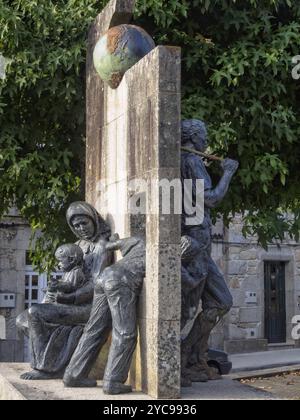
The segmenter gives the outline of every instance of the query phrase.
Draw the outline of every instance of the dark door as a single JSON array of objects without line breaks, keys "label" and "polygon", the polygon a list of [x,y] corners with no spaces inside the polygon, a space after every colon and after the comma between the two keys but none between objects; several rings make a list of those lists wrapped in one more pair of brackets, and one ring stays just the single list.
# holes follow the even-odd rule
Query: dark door
[{"label": "dark door", "polygon": [[281,262],[266,262],[265,265],[265,335],[269,342],[270,343],[286,343],[286,300],[285,277],[285,263]]}]

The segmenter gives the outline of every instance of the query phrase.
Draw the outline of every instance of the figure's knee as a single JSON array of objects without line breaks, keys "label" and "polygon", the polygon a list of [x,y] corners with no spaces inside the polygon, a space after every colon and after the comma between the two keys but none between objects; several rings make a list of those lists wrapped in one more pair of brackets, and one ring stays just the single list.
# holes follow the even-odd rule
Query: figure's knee
[{"label": "figure's knee", "polygon": [[228,289],[228,292],[224,298],[220,306],[220,312],[223,317],[229,313],[233,306],[233,298],[231,294]]},{"label": "figure's knee", "polygon": [[134,328],[130,327],[131,328],[126,328],[122,331],[118,331],[115,337],[119,344],[121,342],[122,344],[129,343],[135,343],[137,340],[137,335],[138,337],[137,330],[137,329],[134,325]]},{"label": "figure's knee", "polygon": [[233,298],[229,299],[225,302],[225,301],[214,308],[210,309],[207,311],[207,315],[210,321],[212,321],[216,319],[216,322],[218,322],[227,315],[230,311],[233,305],[233,303],[232,299]]},{"label": "figure's knee", "polygon": [[204,310],[201,316],[201,319],[209,324],[215,325],[223,319],[230,310],[232,306],[228,303],[221,304],[204,309]]},{"label": "figure's knee", "polygon": [[232,308],[233,306],[233,299],[231,295],[229,299],[228,297],[228,300],[224,307],[225,314],[224,315],[228,314]]}]

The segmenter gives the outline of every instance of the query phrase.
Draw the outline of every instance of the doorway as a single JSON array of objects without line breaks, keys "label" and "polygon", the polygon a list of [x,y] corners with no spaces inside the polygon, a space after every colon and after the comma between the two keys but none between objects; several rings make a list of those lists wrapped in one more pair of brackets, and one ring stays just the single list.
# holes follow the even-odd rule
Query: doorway
[{"label": "doorway", "polygon": [[286,263],[282,262],[271,261],[269,262],[265,262],[265,331],[265,337],[270,344],[285,343],[287,331],[286,330],[286,279],[285,275],[286,271]]}]

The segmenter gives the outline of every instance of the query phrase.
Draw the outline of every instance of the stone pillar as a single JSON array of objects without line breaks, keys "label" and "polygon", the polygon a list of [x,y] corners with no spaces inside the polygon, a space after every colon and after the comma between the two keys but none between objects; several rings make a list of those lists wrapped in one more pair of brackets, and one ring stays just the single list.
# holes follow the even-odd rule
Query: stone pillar
[{"label": "stone pillar", "polygon": [[[133,235],[144,229],[146,233],[147,250],[146,265],[146,277],[139,305],[139,344],[133,365],[131,379],[136,388],[156,398],[178,398],[180,394],[180,326],[181,308],[180,215],[163,215],[161,197],[159,186],[161,180],[180,180],[180,123],[181,59],[180,48],[158,47],[128,71],[118,89],[114,90],[103,84],[94,70],[91,57],[97,38],[112,25],[106,20],[108,15],[115,23],[113,8],[117,9],[124,3],[133,8],[133,2],[112,1],[97,19],[90,32],[87,89],[87,201],[96,206],[98,210],[110,223],[114,231],[125,237]],[[137,194],[146,209],[146,216],[139,214],[133,215],[130,209],[130,200],[136,201]],[[118,13],[118,23],[128,23],[130,8],[125,10],[124,21]]]}]

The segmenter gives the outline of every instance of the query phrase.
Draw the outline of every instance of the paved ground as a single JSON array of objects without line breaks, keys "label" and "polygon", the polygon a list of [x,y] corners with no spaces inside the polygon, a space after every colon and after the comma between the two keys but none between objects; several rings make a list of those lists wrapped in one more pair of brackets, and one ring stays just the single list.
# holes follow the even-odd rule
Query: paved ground
[{"label": "paved ground", "polygon": [[240,372],[244,372],[258,370],[274,368],[284,366],[300,365],[300,349],[293,349],[291,350],[280,350],[246,354],[232,355],[230,358],[233,364],[233,369],[232,373]]},{"label": "paved ground", "polygon": [[[27,382],[20,380],[19,375],[29,369],[29,365],[19,364],[0,364],[0,399],[8,399],[5,395],[4,389],[10,388],[6,394],[11,394],[13,399],[19,399],[23,398],[29,400],[125,400],[127,401],[151,399],[142,393],[135,393],[120,397],[107,397],[103,394],[100,382],[98,388],[90,389],[65,389],[61,381],[46,381],[36,382],[38,381]],[[260,389],[255,389],[247,384],[243,384],[237,381],[228,378],[219,381],[215,381],[204,384],[196,384],[191,388],[187,388],[182,391],[182,400],[271,400],[276,398],[273,395]]]},{"label": "paved ground", "polygon": [[[214,381],[204,384],[194,384],[192,388],[182,389],[182,400],[275,400],[279,399],[300,400],[300,350],[284,350],[282,351],[236,355],[232,357],[233,366],[236,373],[219,381]],[[131,401],[136,400],[151,400],[145,394],[136,392],[122,397],[107,397],[103,394],[100,381],[97,388],[91,389],[65,389],[61,381],[40,381],[27,382],[20,380],[20,374],[28,370],[30,366],[23,364],[0,364],[0,399],[8,399],[7,395],[15,399],[40,400],[121,400]],[[298,362],[298,366],[286,367],[290,365],[296,365]],[[274,366],[282,366],[275,369]]]},{"label": "paved ground", "polygon": [[228,378],[224,378],[223,380],[216,381],[212,381],[208,383],[198,384],[194,384],[192,388],[182,390],[182,399],[187,400],[272,400],[277,399],[273,395],[264,390],[260,389],[256,389],[246,384]]},{"label": "paved ground", "polygon": [[300,400],[300,369],[298,372],[288,373],[290,374],[276,375],[275,377],[263,378],[254,378],[241,381],[241,383],[252,387],[256,389],[262,390],[272,395],[276,398],[284,400]]}]

